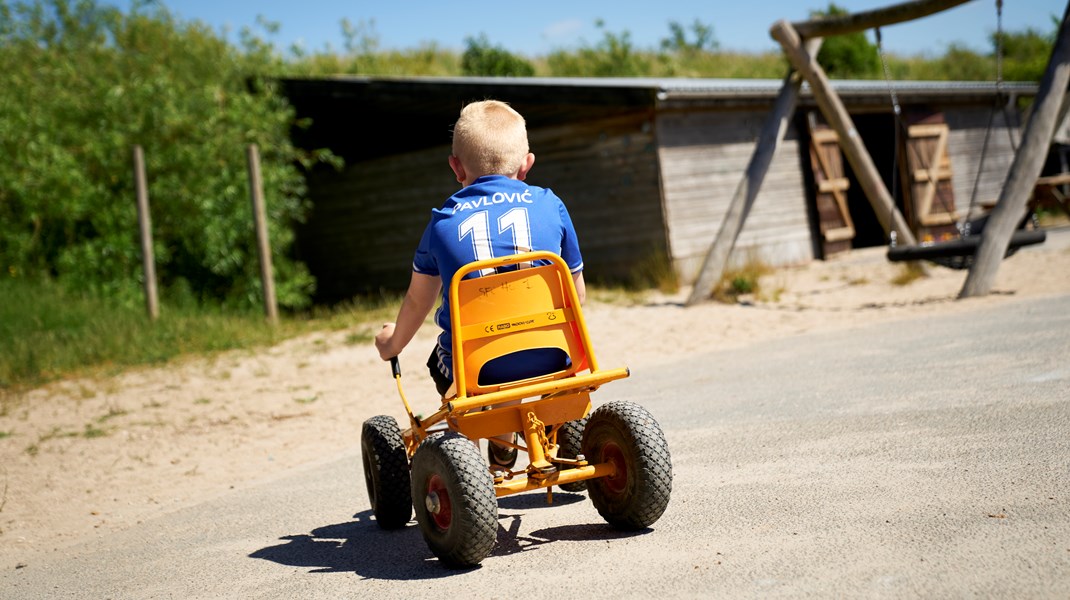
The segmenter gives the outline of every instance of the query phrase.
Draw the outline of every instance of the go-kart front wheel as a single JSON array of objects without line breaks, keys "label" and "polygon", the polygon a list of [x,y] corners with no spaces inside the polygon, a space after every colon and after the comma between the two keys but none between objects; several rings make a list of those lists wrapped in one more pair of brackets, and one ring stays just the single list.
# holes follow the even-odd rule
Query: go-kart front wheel
[{"label": "go-kart front wheel", "polygon": [[591,464],[611,463],[617,468],[614,475],[587,480],[589,496],[600,514],[608,523],[620,529],[635,530],[650,526],[662,515],[668,505],[672,484],[672,464],[668,446],[660,426],[651,414],[639,405],[629,402],[615,401],[599,407],[589,418],[584,431],[582,447],[586,458]]},{"label": "go-kart front wheel", "polygon": [[427,438],[416,450],[412,463],[412,501],[423,536],[433,554],[448,566],[462,568],[478,565],[490,552],[496,539],[498,519],[496,494],[492,477],[475,444],[464,436],[452,431],[447,431]]},{"label": "go-kart front wheel", "polygon": [[363,423],[361,443],[364,477],[372,510],[380,527],[384,529],[396,529],[402,527],[410,520],[412,512],[408,458],[398,424],[393,417],[379,415],[371,418]]}]

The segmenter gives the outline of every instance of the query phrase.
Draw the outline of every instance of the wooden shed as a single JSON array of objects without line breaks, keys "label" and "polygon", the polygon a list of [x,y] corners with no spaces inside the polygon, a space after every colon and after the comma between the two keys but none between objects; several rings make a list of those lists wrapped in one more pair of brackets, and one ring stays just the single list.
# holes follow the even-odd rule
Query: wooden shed
[{"label": "wooden shed", "polygon": [[[488,98],[507,101],[526,117],[536,164],[529,181],[552,189],[566,201],[580,236],[589,279],[596,281],[629,281],[659,269],[674,269],[684,284],[693,280],[753,152],[755,140],[782,82],[778,80],[491,78],[391,78],[339,77],[283,80],[284,89],[299,117],[311,119],[311,126],[294,132],[295,143],[304,148],[328,147],[347,161],[342,171],[319,167],[308,179],[312,211],[298,231],[298,253],[318,279],[317,299],[328,303],[379,288],[402,289],[407,283],[412,254],[431,210],[458,188],[447,165],[451,128],[463,103]],[[994,201],[1011,162],[1019,125],[1017,111],[993,110],[997,89],[991,84],[932,82],[895,82],[906,125],[914,125],[896,153],[895,124],[887,84],[879,81],[835,81],[835,86],[899,205],[919,235],[942,234],[969,206]],[[800,264],[852,248],[886,244],[886,237],[804,86],[795,118],[765,180],[731,259],[738,264],[755,258],[772,265]],[[1034,95],[1034,85],[1009,84],[1003,90],[1013,97]]]}]

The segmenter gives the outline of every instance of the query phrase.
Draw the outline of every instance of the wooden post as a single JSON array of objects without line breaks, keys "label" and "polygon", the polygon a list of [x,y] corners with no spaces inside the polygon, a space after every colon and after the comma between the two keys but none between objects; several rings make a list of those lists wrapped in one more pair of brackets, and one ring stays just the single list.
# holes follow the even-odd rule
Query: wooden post
[{"label": "wooden post", "polygon": [[154,321],[158,319],[159,313],[152,233],[143,150],[140,145],[134,145],[133,150],[133,157],[138,220],[140,236],[144,279],[144,288],[147,312],[150,320]]},{"label": "wooden post", "polygon": [[792,24],[797,33],[803,38],[824,37],[850,33],[917,19],[966,3],[971,0],[915,0],[868,11],[836,16],[830,16]]},{"label": "wooden post", "polygon": [[1017,225],[1026,214],[1028,198],[1043,168],[1070,77],[1070,3],[1068,3],[1047,68],[1040,85],[1029,120],[997,203],[990,215],[983,231],[981,241],[959,297],[963,298],[988,295]]},{"label": "wooden post", "polygon": [[[708,251],[686,304],[689,306],[709,300],[713,287],[721,278],[744,223],[753,205],[769,167],[787,131],[789,120],[794,113],[802,80],[793,69],[789,69],[772,111],[764,123],[755,148],[742,180],[736,188],[721,226]],[[815,38],[807,41],[806,50],[811,56],[816,55],[821,45],[822,38]]]},{"label": "wooden post", "polygon": [[273,324],[278,321],[278,314],[273,277],[273,270],[271,252],[267,227],[266,211],[262,191],[262,182],[259,153],[257,145],[252,144],[247,147],[247,158],[251,197],[256,235],[266,318]]},{"label": "wooden post", "polygon": [[773,38],[781,44],[790,63],[808,82],[815,100],[823,115],[839,136],[839,143],[886,234],[896,231],[901,244],[916,245],[914,236],[885,186],[852,121],[844,106],[831,86],[823,69],[804,49],[799,36],[792,25],[783,19],[773,25],[770,32]]}]

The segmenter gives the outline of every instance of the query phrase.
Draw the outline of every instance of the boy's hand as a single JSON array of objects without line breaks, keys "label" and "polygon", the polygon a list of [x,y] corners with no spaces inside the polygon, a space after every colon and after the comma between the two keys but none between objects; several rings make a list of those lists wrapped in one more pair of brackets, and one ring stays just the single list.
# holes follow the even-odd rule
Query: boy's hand
[{"label": "boy's hand", "polygon": [[387,361],[397,356],[398,352],[392,348],[391,344],[395,329],[395,323],[385,323],[380,331],[375,337],[375,345],[382,360]]}]

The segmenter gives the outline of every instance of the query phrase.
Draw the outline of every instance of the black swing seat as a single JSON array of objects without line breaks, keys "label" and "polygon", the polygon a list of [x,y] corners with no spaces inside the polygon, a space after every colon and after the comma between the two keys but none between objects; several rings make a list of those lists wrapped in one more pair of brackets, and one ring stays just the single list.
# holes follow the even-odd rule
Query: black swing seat
[{"label": "black swing seat", "polygon": [[[968,233],[954,240],[922,243],[914,246],[891,246],[887,253],[888,260],[893,262],[916,261],[924,260],[953,269],[965,269],[970,267],[981,241],[981,234],[989,216],[988,215],[969,221],[964,229]],[[1031,220],[1028,215],[1013,234],[1004,258],[1013,255],[1019,248],[1043,243],[1046,238],[1046,231],[1034,229],[1030,230],[1024,229],[1025,224]]]}]

